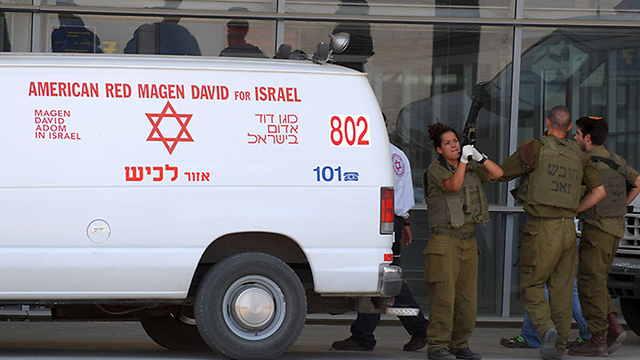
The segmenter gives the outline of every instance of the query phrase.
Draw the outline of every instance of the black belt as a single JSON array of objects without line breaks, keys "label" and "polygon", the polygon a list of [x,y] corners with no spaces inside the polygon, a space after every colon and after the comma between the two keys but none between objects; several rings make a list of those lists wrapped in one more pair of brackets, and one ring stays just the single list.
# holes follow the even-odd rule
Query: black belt
[{"label": "black belt", "polygon": [[460,239],[470,239],[475,237],[475,233],[473,232],[466,232],[459,230],[452,229],[446,228],[436,227],[431,229],[431,235],[433,236],[435,235],[448,236]]}]

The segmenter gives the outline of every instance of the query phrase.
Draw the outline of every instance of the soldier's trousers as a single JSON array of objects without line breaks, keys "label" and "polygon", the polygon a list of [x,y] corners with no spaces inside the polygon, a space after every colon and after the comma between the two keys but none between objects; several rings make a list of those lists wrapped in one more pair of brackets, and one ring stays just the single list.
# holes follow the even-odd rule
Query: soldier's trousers
[{"label": "soldier's trousers", "polygon": [[[576,237],[575,226],[573,218],[540,218],[528,216],[527,221],[522,231],[522,240],[520,254],[520,284],[524,307],[541,337],[547,329],[554,328],[559,332],[556,344],[557,355],[561,357],[564,353],[571,326],[572,310],[572,292],[577,260]],[[549,293],[549,300],[545,299],[544,288],[546,283]]]},{"label": "soldier's trousers", "polygon": [[425,280],[427,284],[429,304],[428,350],[429,354],[445,347],[454,352],[469,347],[468,340],[475,327],[477,307],[477,292],[478,250],[475,237],[472,228],[466,230],[471,232],[461,232],[450,234],[432,234],[424,251],[425,255]]},{"label": "soldier's trousers", "polygon": [[620,238],[604,232],[583,222],[580,244],[580,255],[578,271],[578,291],[583,314],[588,324],[588,331],[592,334],[606,334],[608,327],[607,315],[611,313],[617,314],[617,310],[614,306],[607,287],[607,277],[612,265],[619,243]]}]

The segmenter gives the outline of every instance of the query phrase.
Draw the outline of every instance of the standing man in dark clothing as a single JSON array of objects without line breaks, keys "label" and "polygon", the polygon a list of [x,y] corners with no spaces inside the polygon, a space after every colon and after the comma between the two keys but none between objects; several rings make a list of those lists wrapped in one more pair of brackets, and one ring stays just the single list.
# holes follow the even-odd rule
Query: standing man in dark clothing
[{"label": "standing man in dark clothing", "polygon": [[[582,225],[578,274],[578,291],[583,313],[592,336],[586,344],[579,348],[569,350],[569,355],[584,356],[607,356],[619,349],[627,334],[617,321],[616,317],[617,311],[607,289],[607,278],[621,238],[624,234],[624,216],[627,211],[627,206],[633,201],[640,191],[640,173],[627,165],[625,160],[620,156],[607,150],[603,145],[608,135],[608,124],[605,118],[583,117],[576,121],[577,131],[574,138],[595,164],[603,180],[607,194],[605,198],[592,208],[579,214]],[[627,192],[627,184],[633,185]]]},{"label": "standing man in dark clothing", "polygon": [[258,47],[246,42],[245,38],[246,38],[249,28],[248,22],[244,20],[232,20],[227,23],[227,35],[228,47],[222,50],[219,56],[225,57],[241,57],[264,58],[268,58],[266,54]]},{"label": "standing man in dark clothing", "polygon": [[[523,207],[527,215],[527,221],[522,231],[522,240],[520,254],[520,284],[524,306],[541,338],[540,357],[545,360],[563,356],[571,326],[571,307],[574,276],[577,260],[576,237],[574,218],[577,214],[593,206],[606,195],[602,180],[595,165],[576,143],[564,138],[572,126],[569,109],[564,106],[556,106],[550,112],[546,122],[548,133],[543,138],[526,140],[501,166],[504,172],[501,181],[508,181],[521,176],[522,180],[515,197],[524,203]],[[588,188],[588,194],[581,198],[581,186],[584,182]],[[546,300],[544,292],[545,284],[548,288],[550,301]]]},{"label": "standing man in dark clothing", "polygon": [[[410,164],[404,152],[390,143],[394,178],[394,208],[395,212],[394,227],[395,240],[393,246],[394,259],[393,264],[399,265],[400,251],[401,246],[408,246],[412,240],[410,225],[409,211],[415,204],[411,174]],[[351,336],[344,340],[332,343],[333,348],[339,350],[364,351],[372,351],[376,343],[374,332],[381,318],[381,314],[370,314],[358,313],[356,320],[351,327]],[[403,351],[416,351],[426,346],[428,322],[421,310],[417,316],[399,316],[400,320],[411,337],[410,341],[404,345]],[[407,284],[403,281],[401,292],[395,298],[395,305],[401,307],[419,308]]]},{"label": "standing man in dark clothing", "polygon": [[74,14],[60,13],[58,16],[61,27],[54,29],[51,35],[51,46],[52,52],[71,53],[104,53],[100,47],[100,38],[93,32],[85,27],[83,20]]},{"label": "standing man in dark clothing", "polygon": [[[83,20],[78,16],[74,14],[64,13],[59,13],[58,16],[60,26],[52,31],[51,38],[51,51],[61,53],[104,53],[100,47],[100,39],[95,33],[86,27]],[[56,0],[56,6],[76,6],[75,0]]]},{"label": "standing man in dark clothing", "polygon": [[[143,24],[134,32],[133,36],[126,45],[124,51],[125,54],[153,54],[176,55],[191,55],[200,56],[201,52],[197,41],[187,28],[178,24],[180,17],[166,16],[163,21],[150,24]],[[161,9],[176,9],[182,0],[165,0],[165,4]]]},{"label": "standing man in dark clothing", "polygon": [[[332,33],[334,34],[342,32],[349,33],[350,37],[349,44],[345,51],[333,55],[334,64],[341,65],[364,73],[364,66],[368,60],[374,53],[373,48],[373,44],[370,25],[366,23],[344,21],[339,23]],[[369,11],[368,3],[364,0],[341,0],[337,14],[360,15],[368,15]]]}]

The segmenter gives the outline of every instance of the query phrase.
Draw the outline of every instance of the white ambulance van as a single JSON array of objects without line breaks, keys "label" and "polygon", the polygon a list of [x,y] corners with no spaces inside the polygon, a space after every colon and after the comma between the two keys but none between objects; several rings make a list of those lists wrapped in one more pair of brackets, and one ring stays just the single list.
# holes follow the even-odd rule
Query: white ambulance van
[{"label": "white ambulance van", "polygon": [[302,329],[308,312],[342,312],[354,309],[375,311],[400,290],[401,272],[392,262],[393,190],[388,138],[376,99],[364,75],[338,66],[286,60],[35,54],[1,54],[0,63],[1,88],[0,145],[0,305],[49,310],[53,319],[139,320],[152,339],[168,349],[216,348],[231,358],[272,358],[284,352],[295,342]]}]

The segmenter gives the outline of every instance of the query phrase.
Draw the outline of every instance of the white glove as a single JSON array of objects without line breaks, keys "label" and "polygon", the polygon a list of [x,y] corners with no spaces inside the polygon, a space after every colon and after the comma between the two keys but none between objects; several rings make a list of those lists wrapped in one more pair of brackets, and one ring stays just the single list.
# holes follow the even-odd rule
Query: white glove
[{"label": "white glove", "polygon": [[471,159],[473,157],[474,147],[471,145],[466,145],[462,148],[462,152],[460,162],[467,164],[470,158]]},{"label": "white glove", "polygon": [[487,158],[487,156],[481,153],[474,147],[473,150],[473,156],[472,154],[473,160],[475,160],[476,162],[483,163]]}]

